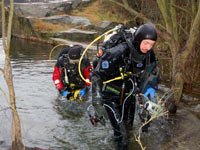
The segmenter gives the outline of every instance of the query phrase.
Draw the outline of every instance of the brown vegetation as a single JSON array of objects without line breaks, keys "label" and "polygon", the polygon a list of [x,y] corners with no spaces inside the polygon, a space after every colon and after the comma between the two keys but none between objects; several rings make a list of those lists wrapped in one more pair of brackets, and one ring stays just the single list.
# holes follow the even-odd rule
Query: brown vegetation
[{"label": "brown vegetation", "polygon": [[34,25],[34,29],[37,31],[41,31],[39,32],[44,31],[60,31],[68,29],[70,27],[67,25],[61,24],[59,23],[60,24],[56,23],[51,24],[53,23],[48,23],[43,21],[40,19],[35,19]]},{"label": "brown vegetation", "polygon": [[130,14],[124,9],[121,7],[114,5],[110,2],[103,0],[98,0],[94,2],[87,7],[78,9],[71,12],[72,15],[78,16],[82,16],[86,17],[90,19],[91,23],[96,24],[98,24],[105,20],[109,20],[115,22],[120,22],[125,24],[131,20],[132,20],[132,18]]}]

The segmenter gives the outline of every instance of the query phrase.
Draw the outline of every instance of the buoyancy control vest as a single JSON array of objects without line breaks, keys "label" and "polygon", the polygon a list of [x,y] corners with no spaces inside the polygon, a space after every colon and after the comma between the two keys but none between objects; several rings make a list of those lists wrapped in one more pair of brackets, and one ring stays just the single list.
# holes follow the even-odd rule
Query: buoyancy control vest
[{"label": "buoyancy control vest", "polygon": [[[69,63],[67,64],[62,67],[63,73],[61,76],[61,80],[64,86],[67,87],[68,90],[74,90],[83,88],[84,84],[84,82],[81,78],[78,71],[78,63],[72,64],[73,63]],[[69,80],[67,81],[66,82],[66,77]],[[82,68],[81,70],[83,70]]]},{"label": "buoyancy control vest", "polygon": [[[137,80],[140,91],[143,91],[146,86],[149,83],[145,82],[150,76],[152,71],[153,71],[157,64],[157,59],[152,49],[148,53],[144,54],[139,53],[135,48],[133,44],[132,43],[132,38],[129,34],[126,39],[123,38],[116,34],[103,44],[103,54],[99,59],[100,63],[98,63],[97,68],[96,68],[100,74],[103,80],[107,80],[113,78],[120,75],[119,67],[124,68],[127,72],[131,72],[134,74],[138,74]],[[120,84],[118,80],[117,84]]]},{"label": "buoyancy control vest", "polygon": [[[64,54],[61,55],[63,56],[60,56],[56,65],[60,68],[61,68],[60,77],[61,75],[61,81],[63,85],[63,86],[67,88],[67,90],[72,90],[79,89],[83,88],[85,82],[82,80],[79,74],[78,67],[78,62],[74,63],[70,63],[69,56],[68,58],[68,53],[64,53]],[[84,63],[87,61],[83,60],[81,68],[82,73],[84,69],[84,68],[88,64]]]}]

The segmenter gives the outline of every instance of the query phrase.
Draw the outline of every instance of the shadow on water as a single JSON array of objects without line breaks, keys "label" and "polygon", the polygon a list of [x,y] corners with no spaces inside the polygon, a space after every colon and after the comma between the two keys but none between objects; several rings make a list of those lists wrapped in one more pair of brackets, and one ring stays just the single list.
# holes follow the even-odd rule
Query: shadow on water
[{"label": "shadow on water", "polygon": [[[58,97],[58,93],[52,81],[52,76],[53,68],[49,62],[49,53],[52,48],[52,46],[15,39],[12,40],[11,57],[17,101],[17,105],[22,123],[23,127],[23,136],[26,146],[33,147],[39,147],[44,149],[61,150],[112,150],[116,148],[113,139],[112,130],[109,122],[106,120],[106,127],[99,124],[97,127],[93,127],[89,120],[86,110],[91,103],[91,95],[89,91],[87,101],[80,103],[69,103],[65,99]],[[164,117],[152,122],[148,134],[142,134],[141,139],[142,143],[146,146],[148,150],[157,150],[164,149],[172,150],[176,149],[180,150],[192,147],[193,150],[198,150],[200,145],[198,139],[200,138],[197,134],[200,130],[200,125],[198,115],[200,111],[197,106],[200,105],[200,98],[193,95],[185,95],[184,101],[188,103],[181,103],[176,116],[172,116],[168,118]],[[1,119],[0,134],[3,135],[0,139],[0,146],[2,150],[6,145],[10,145],[11,141],[10,128],[11,119],[8,111],[0,111]],[[134,129],[131,134],[130,150],[138,150],[140,149],[139,145],[135,142],[134,135],[135,133],[136,135],[141,124],[137,115],[134,124]],[[163,90],[170,90],[164,85],[160,88]],[[8,106],[2,102],[2,107]],[[3,78],[0,78],[0,82],[2,83]],[[0,92],[0,96],[3,97],[3,96]]]}]

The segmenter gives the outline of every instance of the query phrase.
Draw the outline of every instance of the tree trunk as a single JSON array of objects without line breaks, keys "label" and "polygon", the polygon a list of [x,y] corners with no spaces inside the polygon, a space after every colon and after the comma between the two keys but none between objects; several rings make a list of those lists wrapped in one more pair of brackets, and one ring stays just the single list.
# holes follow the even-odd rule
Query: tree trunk
[{"label": "tree trunk", "polygon": [[12,150],[23,150],[24,146],[22,141],[21,132],[20,119],[18,115],[17,110],[12,110],[12,117],[13,115],[12,124]]},{"label": "tree trunk", "polygon": [[[6,24],[6,21],[4,5],[4,0],[2,0],[1,4],[2,12],[2,29],[3,45],[6,56],[5,59],[4,69],[0,68],[1,71],[3,72],[5,80],[7,84],[9,91],[10,105],[12,113],[12,150],[22,150],[24,146],[23,145],[21,133],[21,128],[20,119],[17,112],[16,105],[15,96],[15,92],[13,82],[12,68],[9,55],[10,55],[10,50],[11,32],[12,25],[13,11],[14,7],[13,6],[13,0],[10,0],[10,8],[8,20],[8,26],[7,33],[5,28]],[[6,42],[6,32],[7,34],[7,45]]]},{"label": "tree trunk", "polygon": [[16,107],[15,94],[13,82],[12,68],[11,66],[9,57],[6,56],[5,67],[4,77],[8,86],[9,92],[10,101],[10,105],[12,113],[12,150],[22,150],[24,146],[23,145],[21,133],[21,125],[19,115],[18,115]]},{"label": "tree trunk", "polygon": [[174,101],[176,105],[177,104],[180,102],[182,94],[183,87],[184,81],[184,74],[185,64],[185,60],[183,58],[181,53],[180,53],[176,55],[176,58],[175,56],[173,60],[172,77],[172,91],[174,92],[173,101]]}]

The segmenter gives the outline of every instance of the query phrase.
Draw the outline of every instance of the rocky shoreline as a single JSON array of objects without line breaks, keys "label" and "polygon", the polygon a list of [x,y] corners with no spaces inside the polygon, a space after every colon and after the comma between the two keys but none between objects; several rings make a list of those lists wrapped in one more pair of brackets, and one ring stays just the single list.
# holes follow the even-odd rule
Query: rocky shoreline
[{"label": "rocky shoreline", "polygon": [[[14,3],[14,13],[12,31],[12,37],[23,38],[25,39],[38,41],[48,43],[55,45],[62,43],[71,45],[72,44],[76,44],[78,43],[85,47],[86,47],[88,43],[95,39],[104,29],[110,26],[113,26],[117,24],[110,21],[103,21],[99,24],[92,24],[88,18],[79,16],[74,16],[70,15],[71,11],[80,7],[84,7],[90,4],[93,0],[73,0],[47,1],[43,0],[42,2],[22,3]],[[68,28],[61,31],[41,31],[36,29],[35,26],[38,20],[50,25],[59,25],[57,24],[69,26]]]}]

